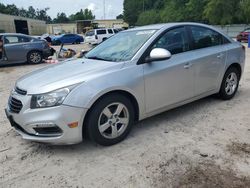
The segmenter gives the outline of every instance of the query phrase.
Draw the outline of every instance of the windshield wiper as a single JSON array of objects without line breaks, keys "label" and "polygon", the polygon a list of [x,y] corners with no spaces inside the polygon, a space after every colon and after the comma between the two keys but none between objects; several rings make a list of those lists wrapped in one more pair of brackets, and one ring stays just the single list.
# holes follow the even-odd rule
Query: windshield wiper
[{"label": "windshield wiper", "polygon": [[110,60],[109,60],[95,56],[91,56],[93,57],[85,57],[88,59],[98,60],[107,61],[112,61]]}]

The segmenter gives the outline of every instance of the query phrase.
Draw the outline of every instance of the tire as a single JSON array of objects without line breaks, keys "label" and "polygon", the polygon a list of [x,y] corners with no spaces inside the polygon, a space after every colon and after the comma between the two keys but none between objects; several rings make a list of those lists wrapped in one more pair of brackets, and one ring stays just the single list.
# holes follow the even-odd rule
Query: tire
[{"label": "tire", "polygon": [[220,90],[219,95],[220,98],[224,100],[228,100],[232,99],[235,95],[238,89],[240,78],[240,73],[238,69],[234,67],[230,67],[226,72],[223,79]]},{"label": "tire", "polygon": [[41,52],[37,51],[32,51],[28,53],[27,58],[28,63],[33,64],[38,64],[42,63],[43,59],[43,56]]},{"label": "tire", "polygon": [[[133,105],[130,100],[126,97],[122,95],[118,94],[111,94],[106,96],[105,96],[100,100],[91,108],[86,121],[86,125],[88,136],[90,139],[100,145],[106,146],[110,146],[120,142],[126,138],[130,131],[134,122],[134,109]],[[119,112],[116,115],[115,112]]]},{"label": "tire", "polygon": [[103,38],[102,42],[105,42],[103,41],[107,40],[107,38]]},{"label": "tire", "polygon": [[80,40],[76,40],[75,44],[80,44],[81,43]]},{"label": "tire", "polygon": [[53,42],[53,45],[61,45],[63,43],[59,40],[57,40]]}]

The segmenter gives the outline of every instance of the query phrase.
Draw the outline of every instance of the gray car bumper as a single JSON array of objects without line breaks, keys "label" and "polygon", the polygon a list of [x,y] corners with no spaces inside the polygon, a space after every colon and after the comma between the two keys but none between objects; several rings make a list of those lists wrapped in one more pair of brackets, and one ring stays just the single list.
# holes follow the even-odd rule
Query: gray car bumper
[{"label": "gray car bumper", "polygon": [[[22,111],[18,114],[10,112],[8,108],[5,111],[8,118],[11,124],[15,129],[22,137],[22,138],[27,140],[46,143],[57,144],[59,145],[64,144],[74,144],[78,143],[82,141],[82,130],[83,120],[86,113],[87,109],[73,107],[61,105],[61,106],[51,108],[41,109],[34,109],[36,110],[27,109],[26,111]],[[47,126],[49,127],[56,126],[60,132],[51,134],[44,132],[41,134],[35,131],[37,127],[41,129]],[[75,122],[73,123],[78,123],[78,127],[70,128],[69,124]]]}]

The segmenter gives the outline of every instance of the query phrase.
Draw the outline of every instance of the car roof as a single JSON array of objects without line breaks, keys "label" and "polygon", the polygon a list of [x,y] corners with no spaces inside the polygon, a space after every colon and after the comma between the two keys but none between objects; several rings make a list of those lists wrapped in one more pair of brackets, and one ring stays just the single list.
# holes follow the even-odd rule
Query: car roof
[{"label": "car roof", "polygon": [[20,36],[31,37],[31,36],[19,33],[0,33],[0,35],[4,36],[2,35],[7,36],[11,36],[15,35],[16,36]]},{"label": "car roof", "polygon": [[186,25],[192,25],[205,27],[214,29],[216,29],[208,25],[199,23],[191,22],[174,22],[176,23],[172,23],[156,24],[150,25],[138,27],[133,28],[129,29],[129,31],[144,30],[155,30],[166,29],[172,27]]}]

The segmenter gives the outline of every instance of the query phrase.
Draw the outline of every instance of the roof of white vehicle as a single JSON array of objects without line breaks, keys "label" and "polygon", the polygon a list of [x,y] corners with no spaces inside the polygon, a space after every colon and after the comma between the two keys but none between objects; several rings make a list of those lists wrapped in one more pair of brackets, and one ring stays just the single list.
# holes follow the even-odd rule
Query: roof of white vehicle
[{"label": "roof of white vehicle", "polygon": [[144,26],[132,28],[128,30],[132,31],[135,30],[135,31],[138,30],[146,30],[150,29],[157,30],[164,28],[169,28],[174,26],[185,25],[195,25],[200,26],[211,27],[208,25],[198,23],[190,22],[177,22],[175,23],[171,23],[157,24]]}]

